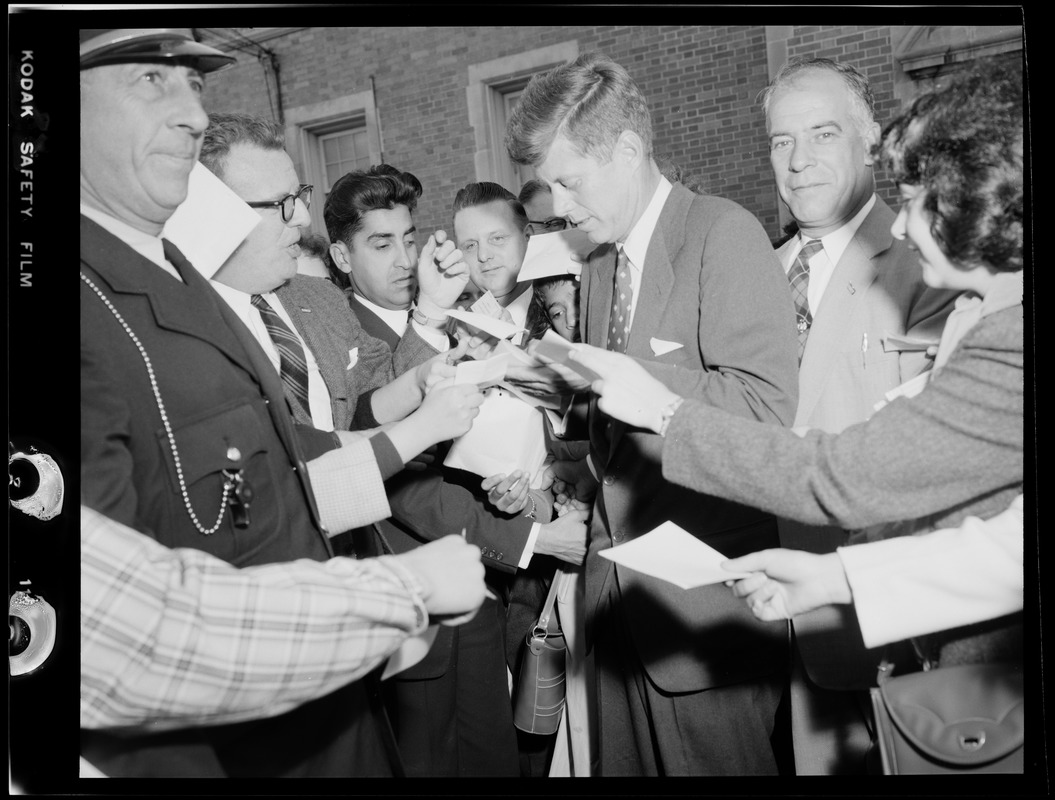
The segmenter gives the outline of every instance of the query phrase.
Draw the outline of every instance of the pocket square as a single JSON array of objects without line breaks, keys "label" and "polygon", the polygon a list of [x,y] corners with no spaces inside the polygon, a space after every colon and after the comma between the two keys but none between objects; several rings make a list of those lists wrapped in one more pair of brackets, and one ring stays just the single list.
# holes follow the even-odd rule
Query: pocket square
[{"label": "pocket square", "polygon": [[358,347],[349,350],[349,363],[345,369],[348,370],[354,368],[357,363],[358,359]]},{"label": "pocket square", "polygon": [[650,345],[655,356],[660,356],[685,346],[679,343],[661,340],[653,337],[650,341]]}]

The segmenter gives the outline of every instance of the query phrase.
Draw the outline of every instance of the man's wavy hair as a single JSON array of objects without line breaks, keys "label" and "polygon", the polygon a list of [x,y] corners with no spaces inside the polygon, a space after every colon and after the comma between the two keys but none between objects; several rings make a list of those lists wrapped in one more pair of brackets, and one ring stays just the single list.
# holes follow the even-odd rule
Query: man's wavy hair
[{"label": "man's wavy hair", "polygon": [[923,207],[930,217],[930,231],[949,260],[966,269],[982,266],[1005,273],[1023,269],[1023,175],[1024,91],[1021,65],[1013,61],[984,61],[950,79],[949,85],[918,97],[905,112],[886,126],[877,149],[878,158],[894,181],[924,190]]},{"label": "man's wavy hair", "polygon": [[596,53],[585,53],[572,62],[535,75],[524,90],[508,121],[505,142],[510,158],[517,163],[536,166],[545,159],[555,139],[561,135],[582,154],[605,164],[610,160],[616,140],[623,130],[633,130],[644,142],[647,156],[652,156],[652,122],[644,95],[624,68],[606,56]]},{"label": "man's wavy hair", "polygon": [[389,164],[379,164],[366,169],[347,173],[334,183],[325,202],[323,216],[329,238],[333,242],[342,241],[351,248],[354,235],[363,228],[363,217],[371,210],[390,210],[401,204],[413,212],[422,193],[421,183],[413,174],[401,171]]},{"label": "man's wavy hair", "polygon": [[242,144],[275,151],[284,149],[284,134],[280,127],[266,118],[242,113],[211,113],[198,160],[218,177],[223,179],[228,158],[233,147]]},{"label": "man's wavy hair", "polygon": [[493,182],[476,182],[467,185],[458,191],[454,200],[452,210],[452,229],[453,219],[459,211],[468,208],[482,206],[494,202],[505,202],[511,210],[517,230],[523,232],[529,221],[525,210],[519,199],[503,186]]},{"label": "man's wavy hair", "polygon": [[778,89],[792,85],[808,73],[827,72],[836,76],[843,82],[849,94],[851,117],[856,124],[860,133],[867,131],[875,121],[876,100],[867,77],[852,65],[827,58],[810,56],[794,58],[785,63],[759,95],[759,101],[767,121],[772,100]]}]

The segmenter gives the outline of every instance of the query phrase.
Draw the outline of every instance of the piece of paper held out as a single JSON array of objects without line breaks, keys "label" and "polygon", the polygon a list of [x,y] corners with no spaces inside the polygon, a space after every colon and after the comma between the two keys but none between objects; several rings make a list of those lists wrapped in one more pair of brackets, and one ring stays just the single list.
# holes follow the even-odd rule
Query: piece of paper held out
[{"label": "piece of paper held out", "polygon": [[207,279],[211,279],[256,225],[260,223],[262,218],[207,168],[197,162],[190,173],[187,198],[178,207],[165,224],[162,235],[173,243],[195,268]]},{"label": "piece of paper held out", "polygon": [[669,520],[648,533],[620,546],[600,551],[600,555],[618,564],[669,582],[686,589],[748,577],[749,573],[730,572],[719,567],[726,557]]}]

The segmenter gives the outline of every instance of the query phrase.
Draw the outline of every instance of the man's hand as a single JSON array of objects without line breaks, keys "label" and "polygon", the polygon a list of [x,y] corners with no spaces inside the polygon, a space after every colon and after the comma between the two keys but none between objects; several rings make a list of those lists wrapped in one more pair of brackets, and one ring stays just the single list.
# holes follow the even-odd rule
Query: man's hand
[{"label": "man's hand", "polygon": [[552,489],[558,506],[564,505],[570,500],[574,499],[586,504],[592,503],[597,490],[597,481],[590,469],[585,458],[575,461],[553,461],[544,468],[540,489]]},{"label": "man's hand", "polygon": [[550,555],[571,564],[578,565],[583,563],[587,548],[587,532],[586,523],[588,512],[581,510],[573,510],[555,520],[540,527],[534,550],[536,554]]},{"label": "man's hand", "polygon": [[461,536],[449,535],[399,555],[392,556],[417,577],[423,587],[425,606],[430,615],[461,615],[474,613],[481,605],[485,597],[484,568],[478,547],[466,543]]},{"label": "man's hand", "polygon": [[755,573],[748,577],[729,583],[735,596],[743,598],[757,618],[764,621],[783,620],[831,604],[844,604],[852,602],[852,595],[841,560],[837,553],[819,555],[802,551],[783,549],[771,549],[757,552],[723,562],[722,567],[730,571]]},{"label": "man's hand", "polygon": [[426,317],[443,318],[447,310],[453,307],[469,279],[469,271],[461,252],[442,230],[438,230],[431,235],[419,254],[417,272],[419,291],[417,306]]},{"label": "man's hand", "polygon": [[428,391],[420,407],[413,416],[418,418],[430,433],[431,444],[456,438],[464,434],[471,428],[472,422],[479,413],[479,408],[484,400],[484,395],[475,384],[454,384],[452,378],[436,384]]},{"label": "man's hand", "polygon": [[528,504],[530,486],[526,474],[521,470],[515,470],[509,476],[498,474],[484,479],[481,484],[481,488],[486,492],[488,502],[502,512],[508,514],[520,514]]},{"label": "man's hand", "polygon": [[651,375],[631,357],[587,345],[579,345],[569,355],[569,359],[582,364],[597,373],[601,377],[592,383],[591,389],[600,396],[598,403],[600,409],[611,416],[633,426],[659,432],[662,422],[662,411],[680,397]]}]

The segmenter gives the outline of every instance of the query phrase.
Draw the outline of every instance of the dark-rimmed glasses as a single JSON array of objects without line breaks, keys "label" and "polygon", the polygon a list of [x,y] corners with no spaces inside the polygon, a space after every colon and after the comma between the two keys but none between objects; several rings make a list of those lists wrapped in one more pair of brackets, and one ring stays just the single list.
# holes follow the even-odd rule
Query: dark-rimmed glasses
[{"label": "dark-rimmed glasses", "polygon": [[567,220],[562,217],[553,217],[544,221],[529,221],[524,231],[529,235],[553,232],[565,230],[568,226]]},{"label": "dark-rimmed glasses", "polygon": [[313,185],[300,185],[297,192],[289,194],[279,200],[250,202],[246,204],[253,208],[280,208],[283,221],[289,223],[295,212],[295,204],[298,199],[302,201],[306,208],[310,208],[311,195],[313,190]]}]

